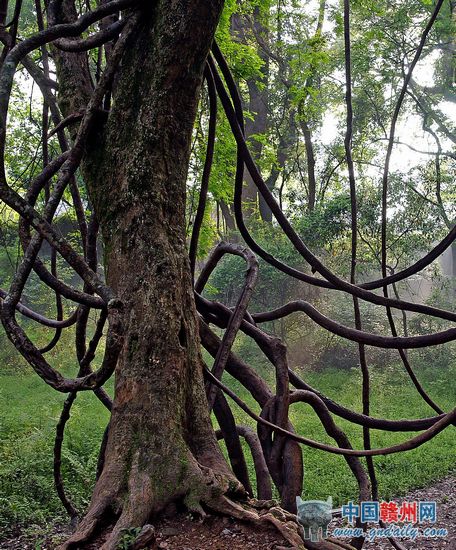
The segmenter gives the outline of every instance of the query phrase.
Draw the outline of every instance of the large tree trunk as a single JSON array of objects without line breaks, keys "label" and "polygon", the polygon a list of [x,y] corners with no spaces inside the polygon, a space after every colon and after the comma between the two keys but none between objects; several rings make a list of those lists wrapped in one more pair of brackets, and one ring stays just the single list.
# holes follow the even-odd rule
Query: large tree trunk
[{"label": "large tree trunk", "polygon": [[86,159],[85,170],[92,202],[103,232],[107,281],[124,305],[126,329],[125,344],[116,369],[115,395],[103,470],[97,483],[87,515],[66,547],[78,546],[78,540],[87,539],[108,511],[120,518],[105,548],[114,548],[122,528],[140,526],[173,501],[182,501],[189,509],[197,510],[204,504],[215,510],[223,508],[223,494],[242,494],[242,487],[232,474],[221,453],[212,428],[205,394],[196,315],[185,238],[185,191],[191,136],[205,61],[223,1],[176,1],[154,3],[131,42],[122,63],[112,110],[105,128],[93,140]]}]

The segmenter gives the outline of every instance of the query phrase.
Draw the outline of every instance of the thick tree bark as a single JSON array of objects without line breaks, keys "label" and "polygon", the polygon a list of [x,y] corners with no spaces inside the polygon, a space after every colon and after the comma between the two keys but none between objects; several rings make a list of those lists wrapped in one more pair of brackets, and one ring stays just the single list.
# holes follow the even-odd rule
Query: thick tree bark
[{"label": "thick tree bark", "polygon": [[197,320],[185,241],[185,188],[192,130],[199,94],[204,63],[211,43],[223,1],[210,2],[177,0],[172,2],[156,2],[144,15],[123,59],[112,109],[105,127],[94,137],[88,151],[84,170],[92,202],[103,232],[107,281],[124,305],[126,329],[125,344],[116,369],[115,395],[103,470],[97,482],[89,510],[67,547],[73,547],[90,535],[108,511],[120,517],[105,548],[114,548],[123,527],[140,526],[170,503],[180,500],[191,510],[201,510],[201,503],[218,510],[224,494],[242,494],[242,487],[231,472],[220,451],[210,420],[204,387]]}]

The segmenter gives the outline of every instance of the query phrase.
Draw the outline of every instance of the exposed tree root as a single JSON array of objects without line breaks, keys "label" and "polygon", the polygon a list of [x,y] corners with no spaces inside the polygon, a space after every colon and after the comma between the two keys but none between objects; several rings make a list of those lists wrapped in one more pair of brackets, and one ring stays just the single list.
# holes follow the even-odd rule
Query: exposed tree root
[{"label": "exposed tree root", "polygon": [[98,505],[91,508],[88,513],[79,524],[74,534],[64,543],[58,547],[58,550],[66,550],[70,548],[77,548],[81,547],[92,538],[100,524],[108,508],[107,502],[100,502]]},{"label": "exposed tree root", "polygon": [[[301,550],[339,550],[343,549],[354,550],[348,544],[329,539],[315,543],[303,540],[302,528],[297,521],[296,516],[279,507],[274,499],[266,501],[247,498],[241,486],[230,477],[203,466],[195,462],[198,468],[189,477],[181,488],[175,490],[175,500],[183,502],[189,511],[204,517],[207,511],[223,515],[267,529],[273,526],[288,544],[282,548]],[[113,516],[117,519],[111,532],[100,550],[116,550],[126,529],[141,527],[141,531],[135,541],[131,543],[131,548],[135,550],[152,547],[156,538],[155,530],[148,522],[161,511],[157,504],[158,499],[153,497],[150,480],[145,475],[140,473],[135,460],[129,476],[128,494],[124,499],[123,505],[119,508],[119,494],[113,485],[109,491],[95,491],[93,500],[88,512],[71,538],[58,548],[58,550],[83,549],[102,530]]]},{"label": "exposed tree root", "polygon": [[275,527],[284,538],[288,542],[294,547],[299,548],[304,548],[304,544],[302,536],[302,530],[296,521],[296,517],[275,505],[274,501],[257,501],[249,499],[246,503],[237,503],[223,495],[214,502],[209,502],[208,505],[215,511],[235,518],[242,521],[252,522],[256,525],[266,527],[271,524]]},{"label": "exposed tree root", "polygon": [[[117,519],[111,532],[100,550],[116,550],[126,529],[142,527],[141,533],[133,544],[136,549],[150,545],[155,537],[153,528],[147,523],[170,503],[169,497],[165,502],[158,496],[153,494],[150,477],[140,470],[138,458],[133,460],[128,481],[128,491],[123,493],[119,485],[106,482],[108,478],[113,479],[104,471],[97,484],[89,510],[75,532],[58,550],[67,550],[85,547],[103,528],[113,517]],[[238,520],[267,528],[273,526],[293,548],[305,549],[300,527],[295,516],[278,507],[274,501],[260,501],[246,498],[246,492],[235,478],[198,464],[194,458],[190,475],[184,480],[179,488],[175,488],[173,500],[183,502],[188,510],[201,516],[206,515],[206,511],[229,516]]]},{"label": "exposed tree root", "polygon": [[[156,540],[156,535],[154,527],[148,524],[146,524],[142,529],[140,533],[132,545],[130,550],[140,550],[151,546]],[[154,545],[154,550],[155,550],[156,545]]]}]

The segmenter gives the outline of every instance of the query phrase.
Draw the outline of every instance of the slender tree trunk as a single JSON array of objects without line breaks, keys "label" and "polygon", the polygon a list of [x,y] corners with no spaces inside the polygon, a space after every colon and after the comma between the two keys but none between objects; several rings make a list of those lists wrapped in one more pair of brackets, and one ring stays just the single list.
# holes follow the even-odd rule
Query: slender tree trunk
[{"label": "slender tree trunk", "polygon": [[8,0],[0,0],[0,25],[5,25],[6,23],[7,14],[8,10]]},{"label": "slender tree trunk", "polygon": [[219,204],[226,226],[228,237],[232,236],[236,231],[236,226],[234,216],[229,206],[222,198],[219,202]]},{"label": "slender tree trunk", "polygon": [[177,1],[154,3],[131,42],[122,62],[112,109],[105,128],[93,138],[84,166],[91,199],[103,232],[107,281],[124,305],[126,328],[125,344],[116,369],[115,395],[103,470],[95,488],[89,512],[66,547],[78,546],[78,541],[87,539],[108,511],[120,517],[105,548],[115,548],[122,529],[141,525],[172,502],[180,500],[190,509],[199,510],[202,504],[217,509],[220,496],[227,493],[242,493],[242,488],[232,474],[221,453],[212,428],[204,389],[197,320],[185,241],[185,189],[191,138],[204,65],[223,1]]},{"label": "slender tree trunk", "polygon": [[[259,48],[258,54],[262,59],[264,63],[261,69],[261,79],[251,78],[247,82],[249,92],[248,101],[246,107],[252,116],[247,118],[245,128],[247,138],[257,135],[264,135],[268,129],[268,114],[269,92],[268,88],[269,68],[269,59]],[[233,35],[243,43],[248,43],[250,33],[259,34],[267,38],[267,30],[261,22],[260,8],[256,7],[253,12],[252,19],[253,29],[249,28],[249,23],[243,15],[237,14],[233,16],[231,25]],[[248,217],[258,210],[261,199],[255,184],[248,171],[245,171],[244,178],[243,200],[245,204],[245,212]],[[252,137],[250,141],[250,150],[255,160],[261,159],[263,147],[261,142]],[[260,214],[265,222],[273,219],[267,204],[263,203]]]},{"label": "slender tree trunk", "polygon": [[454,297],[456,297],[456,243],[453,242],[451,246],[451,266],[452,284],[452,288]]},{"label": "slender tree trunk", "polygon": [[[268,126],[268,100],[267,77],[268,68],[266,62],[261,72],[264,74],[262,79],[263,89],[260,89],[256,80],[252,79],[247,82],[249,90],[249,100],[248,109],[253,118],[248,117],[246,120],[246,137],[249,138],[250,149],[255,160],[259,160],[262,154],[263,146],[261,142],[251,136],[267,134]],[[248,213],[258,209],[259,203],[261,199],[255,184],[248,171],[245,171],[244,199]],[[264,205],[263,211],[269,208]]]},{"label": "slender tree trunk", "polygon": [[303,118],[300,122],[304,137],[305,142],[307,166],[308,184],[308,211],[311,212],[315,209],[316,195],[316,187],[315,164],[315,158],[312,140],[312,133],[306,121]]}]

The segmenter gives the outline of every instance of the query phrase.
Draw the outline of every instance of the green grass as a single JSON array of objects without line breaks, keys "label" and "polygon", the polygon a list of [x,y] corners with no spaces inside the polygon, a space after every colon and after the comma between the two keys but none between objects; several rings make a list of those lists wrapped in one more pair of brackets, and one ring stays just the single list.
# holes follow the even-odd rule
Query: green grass
[{"label": "green grass", "polygon": [[[65,521],[66,517],[54,490],[52,474],[52,450],[55,425],[65,396],[52,390],[22,362],[17,359],[14,369],[10,362],[5,374],[0,374],[0,533],[8,531],[17,524],[31,526],[53,521]],[[66,434],[64,449],[63,469],[66,490],[80,509],[87,505],[93,483],[100,441],[108,418],[107,412],[93,395],[81,393],[76,400]],[[384,498],[400,495],[413,488],[423,486],[448,474],[454,467],[454,428],[450,427],[430,442],[415,450],[404,453],[375,458],[380,485],[380,494]],[[434,414],[421,399],[399,365],[372,368],[372,415],[394,419],[429,416]],[[304,499],[323,498],[332,495],[336,506],[356,496],[356,484],[343,458],[304,447]],[[361,411],[361,380],[359,372],[354,369],[349,371],[327,370],[320,372],[302,372],[303,377],[313,386],[340,403]],[[446,411],[454,406],[455,398],[454,381],[456,374],[456,365],[440,369],[436,366],[420,367],[417,373],[423,384]],[[309,406],[299,404],[293,406],[291,418],[298,433],[310,438],[330,443],[334,443],[325,433]],[[74,362],[64,345],[63,352],[51,353],[50,361],[68,375],[75,372]],[[402,441],[413,434],[395,434],[372,431],[373,446],[385,446]],[[337,418],[336,420],[350,438],[354,447],[360,447],[362,443],[361,429]],[[258,413],[258,407],[236,381],[226,375],[225,381]],[[251,420],[233,404],[237,422],[252,425]],[[273,384],[273,373],[258,365],[264,376]],[[0,358],[6,365],[8,352],[0,352]],[[247,453],[253,480],[254,473],[250,457]]]},{"label": "green grass", "polygon": [[[52,521],[68,521],[53,485],[53,449],[55,429],[65,397],[45,384],[15,352],[2,333],[0,341],[0,364],[4,373],[0,375],[0,535],[12,529],[18,524],[33,527]],[[74,404],[65,437],[62,470],[65,480],[65,488],[79,509],[83,509],[88,503],[95,472],[101,438],[108,419],[108,413],[93,395],[81,391]],[[48,354],[48,361],[63,373],[73,377],[77,369],[71,349],[73,335],[69,333],[63,336],[61,348]],[[37,334],[35,339],[42,339],[42,334]],[[108,389],[113,389],[110,381]]]}]

